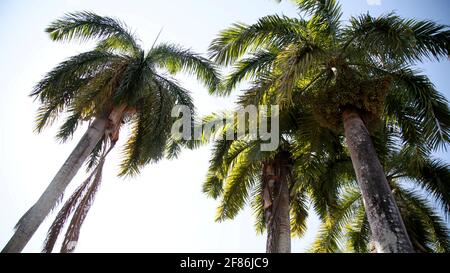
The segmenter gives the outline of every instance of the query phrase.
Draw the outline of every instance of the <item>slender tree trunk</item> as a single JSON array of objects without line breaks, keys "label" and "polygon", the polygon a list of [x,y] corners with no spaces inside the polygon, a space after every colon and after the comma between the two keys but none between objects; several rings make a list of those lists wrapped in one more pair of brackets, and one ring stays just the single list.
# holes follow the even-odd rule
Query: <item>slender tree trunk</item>
[{"label": "slender tree trunk", "polygon": [[108,119],[104,118],[96,118],[89,127],[66,161],[57,173],[54,178],[39,199],[22,217],[16,226],[16,230],[14,234],[2,251],[5,253],[10,252],[14,253],[21,252],[30,239],[52,209],[56,205],[63,194],[66,188],[81,167],[83,163],[103,136],[107,127]]},{"label": "slender tree trunk", "polygon": [[271,197],[271,202],[268,202],[269,206],[265,205],[266,213],[265,213],[267,229],[267,234],[266,253],[291,253],[291,241],[290,218],[289,211],[290,211],[289,188],[287,177],[289,169],[286,164],[289,160],[276,159],[276,163],[267,165],[265,172],[266,179],[265,196],[262,200],[267,200],[267,191]]},{"label": "slender tree trunk", "polygon": [[378,253],[409,253],[414,252],[398,208],[373,145],[368,131],[358,112],[348,110],[343,113],[343,120],[346,139],[350,154],[362,195],[365,208],[372,234],[373,242]]}]

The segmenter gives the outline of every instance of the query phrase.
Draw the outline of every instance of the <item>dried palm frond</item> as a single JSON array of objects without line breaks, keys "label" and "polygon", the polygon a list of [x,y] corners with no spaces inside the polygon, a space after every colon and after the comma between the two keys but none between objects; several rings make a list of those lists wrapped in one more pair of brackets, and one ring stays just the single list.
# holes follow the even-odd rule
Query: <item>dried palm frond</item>
[{"label": "dried palm frond", "polygon": [[77,243],[82,225],[92,205],[101,182],[104,163],[107,155],[114,146],[115,142],[109,142],[110,149],[106,149],[108,142],[104,141],[104,145],[103,152],[95,168],[86,180],[81,184],[67,201],[57,215],[48,232],[47,235],[42,252],[48,253],[52,252],[59,235],[61,234],[63,228],[70,216],[73,214],[62,244],[61,252],[65,253],[74,251]]}]

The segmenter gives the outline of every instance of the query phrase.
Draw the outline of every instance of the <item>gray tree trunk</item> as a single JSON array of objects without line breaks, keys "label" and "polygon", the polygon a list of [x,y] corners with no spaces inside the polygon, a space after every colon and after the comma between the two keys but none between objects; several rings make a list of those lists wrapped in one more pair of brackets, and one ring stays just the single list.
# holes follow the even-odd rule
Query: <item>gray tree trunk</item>
[{"label": "gray tree trunk", "polygon": [[46,217],[56,205],[63,194],[66,188],[81,167],[84,162],[105,133],[107,127],[108,119],[104,118],[96,118],[89,127],[81,139],[68,158],[57,173],[47,188],[38,200],[22,217],[16,226],[16,230],[14,234],[2,251],[4,253],[14,253],[21,252]]},{"label": "gray tree trunk", "polygon": [[280,180],[282,181],[280,191],[278,208],[277,219],[276,218],[277,223],[278,237],[278,242],[276,251],[272,251],[270,252],[283,253],[291,253],[291,242],[290,221],[290,217],[289,213],[290,205],[289,207],[290,202],[289,197],[289,188],[287,183],[286,176]]},{"label": "gray tree trunk", "polygon": [[291,240],[290,217],[290,201],[288,180],[287,180],[289,168],[285,165],[287,160],[282,159],[269,168],[267,173],[269,180],[267,185],[272,185],[273,189],[272,204],[271,204],[269,216],[267,220],[267,236],[266,253],[291,253]]},{"label": "gray tree trunk", "polygon": [[343,120],[346,140],[361,192],[369,224],[371,229],[373,242],[378,253],[410,253],[414,251],[406,230],[400,213],[375,150],[368,131],[359,114],[354,111],[345,111],[343,115]]}]

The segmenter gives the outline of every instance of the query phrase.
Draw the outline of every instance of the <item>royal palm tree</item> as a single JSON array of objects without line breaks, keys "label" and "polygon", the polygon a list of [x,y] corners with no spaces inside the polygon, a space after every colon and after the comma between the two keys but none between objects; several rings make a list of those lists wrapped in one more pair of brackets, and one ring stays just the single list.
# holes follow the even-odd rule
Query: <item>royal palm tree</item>
[{"label": "royal palm tree", "polygon": [[[333,216],[325,220],[321,226],[319,233],[311,249],[312,252],[352,252],[365,253],[375,251],[372,239],[369,225],[362,201],[360,192],[356,184],[349,185],[342,189],[341,195]],[[435,210],[431,202],[423,197],[419,192],[409,189],[401,188],[398,184],[390,183],[390,187],[394,189],[394,195],[404,221],[406,229],[413,245],[415,252],[421,252],[425,253],[436,252],[442,252],[446,253],[450,251],[450,244],[449,231],[446,223]]]},{"label": "royal palm tree", "polygon": [[[221,200],[217,212],[216,221],[220,222],[229,219],[233,219],[245,205],[246,201],[251,198],[251,204],[257,217],[255,227],[259,234],[267,230],[267,237],[266,252],[289,253],[291,248],[291,222],[298,233],[304,231],[306,215],[301,213],[307,210],[302,206],[290,206],[296,202],[290,202],[290,189],[293,184],[292,177],[292,159],[289,149],[290,145],[288,140],[282,138],[282,144],[274,151],[262,151],[261,146],[264,141],[249,137],[249,128],[246,128],[245,135],[238,138],[238,121],[226,112],[219,114],[214,113],[205,117],[199,122],[195,124],[192,130],[196,130],[195,126],[202,129],[201,139],[192,140],[172,139],[168,148],[168,155],[176,158],[181,148],[194,149],[202,145],[213,143],[212,156],[203,187],[203,191],[208,197]],[[290,115],[282,115],[283,125],[281,129],[294,127],[295,119]],[[249,99],[255,99],[248,90],[249,96],[240,100],[241,107],[247,105]],[[294,218],[290,222],[290,210],[294,214]],[[231,129],[233,139],[227,138]],[[232,124],[226,123],[229,119],[233,120]],[[204,130],[208,127],[211,131]]]},{"label": "royal palm tree", "polygon": [[[428,153],[418,157],[415,152],[400,144],[399,133],[394,126],[385,121],[385,127],[372,137],[376,151],[385,171],[395,199],[397,203],[415,252],[447,252],[450,246],[450,236],[444,218],[448,217],[450,200],[450,184],[446,183],[449,179],[450,174],[448,164],[434,158]],[[315,242],[310,250],[314,252],[342,252],[346,251],[363,252],[375,252],[375,243],[371,235],[369,224],[356,178],[349,173],[345,176],[335,173],[336,168],[328,168],[326,177],[339,177],[340,183],[333,186],[338,193],[326,212],[320,215],[322,225]],[[342,160],[340,168],[351,165],[349,158]]]},{"label": "royal palm tree", "polygon": [[[291,240],[290,213],[291,207],[289,186],[293,184],[292,177],[292,161],[289,150],[281,148],[273,152],[261,152],[259,141],[230,141],[224,140],[215,142],[209,169],[206,180],[203,186],[203,191],[210,197],[221,200],[217,212],[216,221],[220,222],[229,219],[233,219],[244,206],[247,199],[251,199],[251,204],[257,220],[255,226],[259,234],[267,230],[266,253],[291,253]],[[295,209],[294,213],[302,213],[301,209]],[[296,224],[304,226],[305,223],[296,222]],[[302,219],[306,219],[306,215],[302,215]]]},{"label": "royal palm tree", "polygon": [[[97,40],[97,45],[93,50],[74,56],[63,62],[45,76],[36,86],[31,94],[40,102],[37,118],[36,131],[40,132],[64,113],[69,115],[56,136],[63,141],[68,140],[82,123],[89,122],[88,129],[38,201],[27,211],[17,224],[15,233],[2,252],[20,252],[46,217],[58,202],[67,186],[84,162],[88,161],[88,167],[93,168],[93,173],[77,191],[80,203],[75,212],[79,224],[86,215],[82,209],[90,206],[101,177],[101,171],[107,152],[114,146],[119,136],[120,129],[128,123],[131,127],[131,133],[123,151],[124,158],[121,165],[120,175],[136,175],[145,164],[157,161],[163,157],[166,142],[169,137],[172,120],[170,113],[174,104],[184,104],[194,111],[193,103],[188,91],[182,87],[168,75],[183,71],[189,73],[205,84],[212,93],[219,81],[215,68],[208,60],[189,50],[170,44],[155,44],[146,53],[140,46],[137,39],[121,21],[113,18],[100,16],[90,12],[79,12],[68,14],[50,24],[46,31],[54,41]],[[65,239],[63,249],[70,251],[74,246],[72,242],[78,238],[79,229],[70,226],[68,240]],[[74,206],[69,206],[70,213]]]},{"label": "royal palm tree", "polygon": [[[339,136],[317,124],[311,114],[303,112],[301,120],[294,119],[300,112],[292,112],[281,119],[283,140],[280,148],[273,152],[261,152],[260,147],[261,141],[251,141],[221,140],[215,142],[207,178],[204,184],[204,192],[210,197],[221,200],[216,220],[221,221],[234,218],[247,202],[251,203],[256,219],[256,230],[260,233],[268,231],[266,252],[289,252],[289,235],[302,236],[306,229],[305,221],[308,216],[308,204],[312,205],[315,212],[324,223],[312,251],[317,252],[332,252],[341,251],[342,241],[347,240],[352,251],[365,252],[369,249],[370,230],[350,157],[346,153]],[[416,252],[447,251],[449,244],[449,234],[444,222],[438,214],[447,215],[450,202],[448,179],[450,174],[447,165],[438,160],[417,157],[406,149],[398,150],[398,135],[393,126],[388,124],[374,140],[375,148],[387,173],[387,177],[399,206],[409,236]],[[277,194],[279,185],[285,185],[289,194]],[[405,189],[397,181],[405,178],[410,183]],[[430,206],[430,201],[439,204],[441,211],[437,211]],[[414,187],[423,188],[420,196],[410,189]],[[291,216],[291,227],[284,224]],[[389,135],[383,139],[378,136]]]},{"label": "royal palm tree", "polygon": [[[308,216],[308,205],[307,200],[311,199],[318,213],[325,214],[332,202],[337,199],[330,190],[324,190],[337,180],[332,177],[325,177],[324,175],[333,162],[340,171],[352,172],[350,160],[344,153],[339,137],[328,129],[322,127],[307,113],[300,113],[301,109],[292,109],[279,114],[281,145],[274,151],[261,151],[261,145],[265,141],[246,138],[237,140],[227,140],[225,131],[218,130],[223,139],[215,140],[207,176],[202,189],[209,197],[221,200],[217,210],[216,221],[220,222],[229,219],[233,219],[245,205],[248,200],[253,209],[256,220],[255,228],[259,234],[267,230],[266,253],[289,253],[291,249],[291,236],[302,236],[306,229],[306,220]],[[260,86],[255,86],[245,92],[239,101],[242,106],[255,99],[254,93]],[[343,157],[347,157],[350,168],[342,166],[339,161]],[[217,117],[213,115],[204,119],[204,123],[210,122],[215,123]],[[295,117],[302,116],[301,120]],[[301,183],[296,179],[302,179]]]},{"label": "royal palm tree", "polygon": [[421,157],[428,152],[448,145],[450,133],[450,113],[446,99],[436,89],[428,77],[417,70],[415,65],[425,59],[445,60],[450,54],[450,28],[428,20],[404,19],[392,13],[375,18],[368,14],[350,18],[348,25],[341,24],[341,6],[334,0],[295,0],[298,8],[308,19],[274,15],[261,18],[253,25],[238,23],[222,31],[210,46],[211,57],[219,64],[234,66],[222,87],[222,92],[226,94],[244,80],[268,75],[272,92],[276,92],[280,106],[295,104],[309,107],[318,122],[337,133],[344,134],[362,195],[373,239],[378,252],[410,252],[414,250],[409,238],[396,203],[374,147],[371,137],[376,134],[382,117],[391,121],[399,130],[406,149]]},{"label": "royal palm tree", "polygon": [[[447,164],[435,159],[430,158],[422,161],[419,166],[416,158],[412,158],[409,154],[402,151],[394,151],[383,165],[386,171],[388,180],[406,227],[409,237],[416,252],[450,252],[450,232],[445,220],[448,216],[449,210],[445,209],[449,202],[449,185],[444,182],[450,180],[450,170]],[[374,247],[367,217],[356,181],[349,181],[339,188],[339,196],[337,204],[327,216],[323,219],[323,223],[316,240],[313,245],[311,251],[316,252],[339,252],[343,251],[366,252],[372,252]],[[423,190],[413,190],[418,186]]]}]

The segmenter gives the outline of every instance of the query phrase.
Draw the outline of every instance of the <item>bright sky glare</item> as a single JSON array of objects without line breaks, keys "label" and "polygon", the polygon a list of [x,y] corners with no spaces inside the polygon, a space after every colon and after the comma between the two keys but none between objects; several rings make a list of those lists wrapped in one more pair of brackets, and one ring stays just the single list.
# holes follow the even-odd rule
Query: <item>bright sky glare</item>
[{"label": "bright sky glare", "polygon": [[[85,127],[79,129],[73,140],[65,144],[56,143],[54,136],[58,125],[48,129],[38,136],[32,132],[36,105],[28,95],[36,82],[56,65],[68,57],[87,50],[93,44],[61,43],[51,42],[43,30],[50,22],[68,12],[85,10],[119,18],[132,28],[139,37],[144,48],[150,47],[159,31],[163,29],[159,41],[176,43],[204,54],[210,42],[220,30],[237,21],[252,23],[259,17],[275,13],[296,16],[296,7],[287,1],[278,4],[273,0],[190,0],[169,0],[135,1],[105,0],[25,1],[1,0],[0,5],[0,61],[1,88],[0,100],[0,248],[4,246],[12,234],[14,226],[22,214],[37,200],[84,132]],[[120,141],[115,151],[110,154],[105,165],[103,182],[94,204],[82,228],[77,252],[265,252],[265,235],[257,236],[253,228],[254,219],[249,209],[245,209],[235,220],[215,224],[214,219],[217,203],[201,193],[201,185],[206,174],[209,157],[209,147],[193,151],[183,151],[178,160],[165,160],[156,165],[147,166],[138,178],[130,179],[120,179],[116,177],[120,154]],[[403,16],[424,19],[433,19],[441,23],[450,24],[450,2],[443,0],[422,1],[418,0],[344,0],[343,5],[345,17],[369,11],[374,16],[394,10]],[[219,98],[208,96],[207,91],[193,79],[181,75],[177,78],[192,92],[199,113],[204,114],[232,108],[235,95],[229,98]],[[438,63],[428,63],[420,66],[429,75],[440,91],[450,98],[450,61]],[[310,246],[318,227],[317,217],[311,217],[307,234],[301,239],[292,240],[293,252],[303,252]],[[55,214],[51,214],[26,247],[24,252],[39,252],[50,224]],[[81,170],[66,192],[66,197],[87,176]],[[450,162],[449,153],[439,152],[440,157]]]}]

